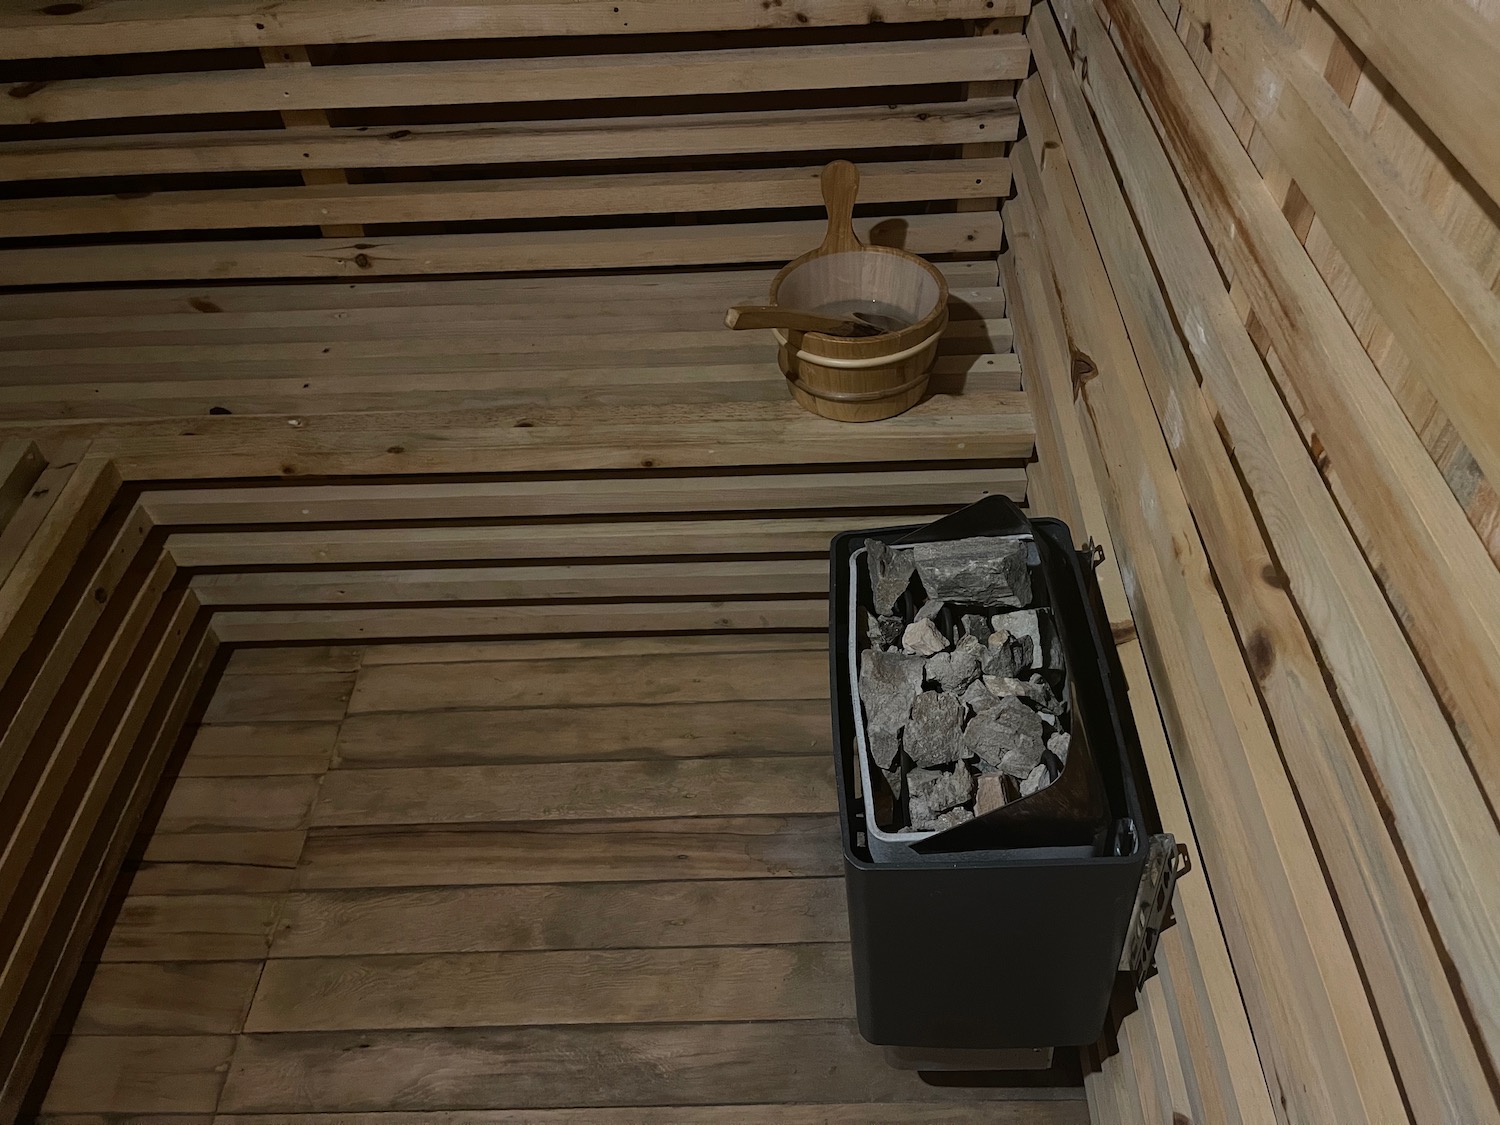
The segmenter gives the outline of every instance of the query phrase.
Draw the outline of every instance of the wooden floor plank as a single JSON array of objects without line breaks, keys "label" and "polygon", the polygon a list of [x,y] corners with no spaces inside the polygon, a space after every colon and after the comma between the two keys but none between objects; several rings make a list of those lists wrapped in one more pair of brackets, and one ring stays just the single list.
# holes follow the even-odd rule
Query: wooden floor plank
[{"label": "wooden floor plank", "polygon": [[786,701],[767,700],[595,706],[582,713],[569,707],[550,707],[406,713],[381,712],[353,715],[339,728],[337,754],[342,767],[373,768],[544,762],[578,762],[667,758],[752,757],[828,753],[830,741],[827,703],[814,699]]},{"label": "wooden floor plank", "polygon": [[830,812],[835,806],[831,758],[820,756],[676,760],[661,762],[602,762],[586,764],[532,764],[332,771],[325,779],[310,821],[318,827],[415,824],[593,820],[657,817],[788,815]]},{"label": "wooden floor plank", "polygon": [[292,886],[306,833],[297,829],[275,831],[219,832],[155,832],[147,843],[143,858],[129,885],[132,895],[224,893],[284,891]]},{"label": "wooden floor plank", "polygon": [[849,949],[840,943],[750,947],[488,952],[395,956],[278,959],[266,964],[245,1029],[253,1033],[374,1029],[625,1024],[759,1020],[843,1019],[854,1015]]},{"label": "wooden floor plank", "polygon": [[299,722],[299,721],[204,725],[197,730],[179,773],[182,778],[199,778],[237,776],[320,775],[329,767],[341,726],[335,721]]},{"label": "wooden floor plank", "polygon": [[225,669],[225,675],[256,673],[351,672],[358,670],[362,652],[357,646],[273,646],[261,648],[240,648],[232,651]]},{"label": "wooden floor plank", "polygon": [[106,962],[263,960],[269,948],[279,906],[277,895],[240,894],[134,895],[126,897],[112,925],[101,958]]},{"label": "wooden floor plank", "polygon": [[[363,665],[438,663],[462,663],[614,656],[648,656],[688,653],[735,653],[827,650],[827,633],[763,635],[743,634],[661,636],[629,636],[612,638],[519,640],[498,644],[492,641],[400,643],[373,645],[365,650]],[[827,538],[834,533],[830,525]]]},{"label": "wooden floor plank", "polygon": [[296,881],[300,888],[331,888],[548,883],[682,879],[789,877],[838,874],[843,870],[835,817],[828,815],[809,816],[703,817],[672,819],[344,829],[314,829],[308,835]]},{"label": "wooden floor plank", "polygon": [[100,965],[95,971],[72,1031],[77,1035],[164,1035],[231,1034],[241,1031],[262,971],[260,960],[225,961],[114,963]]},{"label": "wooden floor plank", "polygon": [[73,1036],[63,1053],[43,1107],[45,1113],[213,1113],[235,1043],[234,1036]]},{"label": "wooden floor plank", "polygon": [[274,831],[306,827],[319,782],[316,776],[290,775],[265,777],[184,777],[176,780],[161,815],[157,830],[167,833],[211,832],[251,830]]},{"label": "wooden floor plank", "polygon": [[216,689],[204,718],[205,723],[336,720],[343,717],[354,680],[353,672],[298,672],[289,675],[255,673],[239,675],[226,675]]},{"label": "wooden floor plank", "polygon": [[597,949],[839,942],[847,940],[844,891],[840,879],[720,879],[702,881],[300,892],[285,897],[271,950],[271,957],[324,957],[385,954],[564,949]]},{"label": "wooden floor plank", "polygon": [[250,1035],[240,1040],[219,1107],[227,1113],[447,1109],[570,1106],[673,1105],[873,1100],[986,1102],[1053,1096],[1072,1101],[1081,1096],[1075,1089],[979,1087],[956,1091],[925,1083],[916,1073],[887,1067],[878,1049],[863,1042],[851,1021],[803,1021],[784,1022],[595,1027]]},{"label": "wooden floor plank", "polygon": [[608,657],[563,661],[539,661],[520,668],[510,663],[451,664],[440,666],[375,666],[363,670],[349,703],[349,714],[473,707],[577,705],[580,698],[588,705],[826,698],[827,661],[819,652],[777,654],[665,655],[646,657]]}]

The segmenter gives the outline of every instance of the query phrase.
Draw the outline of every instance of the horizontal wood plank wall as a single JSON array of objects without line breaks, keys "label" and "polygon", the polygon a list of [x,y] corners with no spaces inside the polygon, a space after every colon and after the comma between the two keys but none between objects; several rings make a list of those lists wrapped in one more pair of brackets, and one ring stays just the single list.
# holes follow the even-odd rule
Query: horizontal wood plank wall
[{"label": "horizontal wood plank wall", "polygon": [[1018,28],[1026,0],[926,0],[921,4],[815,5],[811,13],[739,0],[616,5],[505,5],[502,10],[386,7],[374,21],[350,9],[287,17],[261,12],[172,13],[150,1],[80,20],[8,11],[0,16],[0,37],[12,62],[0,102],[0,286],[252,278],[356,277],[785,261],[817,241],[818,166],[835,154],[856,157],[867,169],[860,200],[880,238],[926,253],[998,252],[1001,235],[993,206],[969,213],[962,202],[1002,198],[1010,188],[1005,149],[1018,125],[1009,84],[1025,76],[1030,51]]},{"label": "horizontal wood plank wall", "polygon": [[[1430,9],[1431,31],[1396,45],[1395,25],[1339,2],[1056,0],[1028,22],[1038,71],[1018,92],[1026,141],[1013,158],[1019,197],[1005,209],[1015,263],[1011,311],[1037,417],[1045,502],[1111,534],[1202,850],[1202,865],[1227,942],[1229,984],[1245,1005],[1205,1009],[1179,982],[1214,979],[1216,932],[1197,932],[1185,883],[1177,906],[1185,940],[1163,945],[1161,992],[1145,994],[1087,1080],[1097,1119],[1500,1121],[1494,1082],[1500,1055],[1500,903],[1486,898],[1500,854],[1492,702],[1500,610],[1489,463],[1500,436],[1492,387],[1499,351],[1495,200],[1484,195],[1491,167],[1459,124],[1500,66],[1495,13]],[[1247,1019],[1260,1072],[1230,1090],[1223,1060],[1194,1051],[1199,1036],[1241,1035]],[[1231,794],[1214,794],[1208,761],[1259,738],[1275,747]],[[1212,716],[1226,676],[1252,686],[1257,709],[1213,734],[1194,726]],[[1293,859],[1296,913],[1257,935],[1278,877],[1269,854]],[[1189,611],[1172,573],[1209,567],[1214,595]],[[1186,618],[1233,627],[1183,662]],[[1076,411],[1084,455],[1057,459]],[[1239,866],[1262,830],[1269,852],[1247,869]],[[1429,49],[1463,30],[1467,40],[1440,59]],[[1051,256],[1040,283],[1023,275],[1043,250]],[[1443,79],[1417,82],[1416,57]],[[1230,851],[1213,839],[1232,820]]]}]

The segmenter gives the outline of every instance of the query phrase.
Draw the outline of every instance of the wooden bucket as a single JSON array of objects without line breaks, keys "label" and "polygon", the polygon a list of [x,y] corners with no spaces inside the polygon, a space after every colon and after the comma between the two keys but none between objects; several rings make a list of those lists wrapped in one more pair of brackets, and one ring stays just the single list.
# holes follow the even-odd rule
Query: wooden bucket
[{"label": "wooden bucket", "polygon": [[852,227],[852,212],[858,188],[858,171],[849,161],[835,161],[824,168],[821,179],[829,223],[823,244],[780,269],[770,288],[770,303],[842,316],[857,309],[895,317],[909,326],[877,335],[852,337],[777,329],[780,367],[797,402],[809,411],[834,420],[860,422],[888,418],[904,412],[923,398],[948,316],[948,289],[944,276],[924,259],[899,249],[862,244]]}]

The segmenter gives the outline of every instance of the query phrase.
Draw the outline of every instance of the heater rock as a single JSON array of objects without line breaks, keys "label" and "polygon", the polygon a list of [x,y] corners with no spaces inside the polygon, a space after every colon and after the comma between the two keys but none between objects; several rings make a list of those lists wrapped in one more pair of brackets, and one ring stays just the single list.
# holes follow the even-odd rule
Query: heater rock
[{"label": "heater rock", "polygon": [[948,641],[931,619],[924,619],[907,626],[902,634],[902,648],[908,654],[927,657],[945,651],[948,647]]},{"label": "heater rock", "polygon": [[999,763],[1002,771],[1019,780],[1025,778],[1040,761],[1045,750],[1046,731],[1040,717],[1017,697],[1006,697],[989,720],[1000,731],[994,736],[996,744],[1003,744],[1005,749]]},{"label": "heater rock", "polygon": [[959,696],[960,700],[977,714],[983,714],[995,710],[999,705],[999,699],[981,682],[977,680],[962,691]]},{"label": "heater rock", "polygon": [[977,778],[975,810],[976,815],[981,816],[1000,808],[1008,803],[1005,794],[1003,776],[998,773],[987,773]]},{"label": "heater rock", "polygon": [[983,677],[984,687],[996,697],[1014,696],[1030,700],[1049,710],[1056,710],[1056,700],[1048,686],[1039,680],[1023,681],[1013,677],[988,675]]},{"label": "heater rock", "polygon": [[1053,733],[1047,741],[1047,750],[1057,758],[1060,766],[1066,764],[1070,747],[1070,735],[1066,733]]},{"label": "heater rock", "polygon": [[945,607],[946,603],[939,599],[928,599],[914,616],[914,621],[918,622],[926,620],[935,620]]},{"label": "heater rock", "polygon": [[975,537],[961,540],[916,545],[912,551],[917,572],[929,597],[976,605],[1021,607],[1031,602],[1031,585],[1026,563],[1027,545],[1019,540],[994,537]]},{"label": "heater rock", "polygon": [[904,625],[900,617],[891,615],[881,616],[867,615],[866,634],[872,647],[884,649],[898,644],[904,631]]},{"label": "heater rock", "polygon": [[1032,665],[1033,653],[1030,638],[1019,638],[1006,633],[997,632],[990,637],[981,660],[983,674],[988,676],[1016,678],[1018,674]]},{"label": "heater rock", "polygon": [[957,696],[938,692],[922,692],[911,706],[911,716],[905,727],[904,748],[909,758],[918,766],[934,766],[960,761],[962,749],[962,730],[965,708]]},{"label": "heater rock", "polygon": [[1027,797],[1048,786],[1050,782],[1047,766],[1043,763],[1039,763],[1019,785],[1021,797]]},{"label": "heater rock", "polygon": [[1014,637],[1026,639],[1030,641],[1034,661],[1043,650],[1041,628],[1038,611],[1034,610],[1021,610],[995,615],[990,622],[995,632],[1005,632]]},{"label": "heater rock", "polygon": [[964,614],[962,618],[962,627],[965,634],[973,637],[982,644],[986,643],[994,631],[987,617],[981,614]]},{"label": "heater rock", "polygon": [[916,567],[912,550],[893,550],[881,541],[868,538],[865,542],[867,564],[874,597],[874,607],[879,615],[889,615],[906,590]]},{"label": "heater rock", "polygon": [[969,801],[974,795],[975,781],[966,769],[961,766],[954,770],[915,769],[908,772],[907,779],[910,815],[914,826],[929,825],[939,814]]},{"label": "heater rock", "polygon": [[943,831],[973,819],[975,815],[967,809],[961,807],[952,809],[933,819],[930,825],[930,829],[936,831]]},{"label": "heater rock", "polygon": [[907,722],[914,702],[921,690],[924,662],[922,658],[898,653],[888,653],[870,649],[861,654],[859,691],[866,718],[866,734],[872,756],[878,766],[886,770],[893,764],[899,748],[898,735]]},{"label": "heater rock", "polygon": [[953,651],[936,653],[927,660],[925,674],[927,681],[938,684],[944,691],[960,693],[975,681],[980,676],[980,660],[984,647],[970,635],[961,638]]}]

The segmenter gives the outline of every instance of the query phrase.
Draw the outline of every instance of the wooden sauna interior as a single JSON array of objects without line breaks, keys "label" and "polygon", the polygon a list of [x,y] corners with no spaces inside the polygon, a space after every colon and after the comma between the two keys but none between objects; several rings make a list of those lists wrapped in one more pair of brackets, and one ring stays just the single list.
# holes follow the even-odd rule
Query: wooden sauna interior
[{"label": "wooden sauna interior", "polygon": [[[2,1],[0,31],[0,1120],[69,1125],[949,1125],[1483,1125],[1500,1122],[1500,141],[1500,5],[1488,0],[390,0]],[[1099,581],[1158,813],[1189,865],[1145,987],[1121,990],[1099,1041],[1040,1072],[919,1074],[890,1068],[855,1030],[827,713],[827,540],[839,529],[921,522],[992,493],[1060,518],[1100,549]],[[820,420],[791,402],[766,334],[724,330],[726,305],[763,299],[774,270],[822,238],[818,169],[837,156],[860,165],[863,237],[929,256],[948,279],[951,318],[927,399],[899,418],[859,425]],[[1051,971],[934,939],[913,972]]]}]

